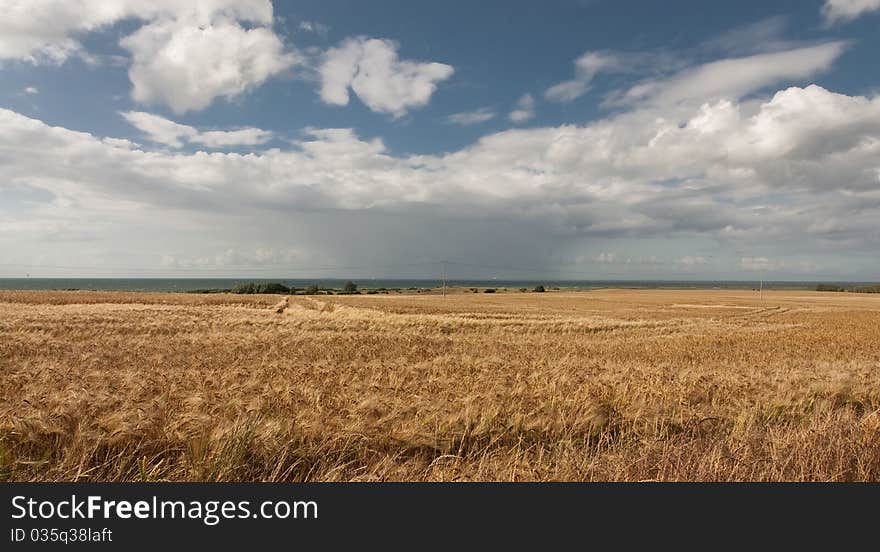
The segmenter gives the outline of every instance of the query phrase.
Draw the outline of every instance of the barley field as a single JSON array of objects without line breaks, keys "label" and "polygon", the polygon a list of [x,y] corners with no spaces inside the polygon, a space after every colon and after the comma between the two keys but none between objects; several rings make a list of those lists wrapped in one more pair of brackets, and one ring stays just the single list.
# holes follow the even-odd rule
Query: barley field
[{"label": "barley field", "polygon": [[880,481],[880,296],[840,293],[723,291],[619,290],[531,293],[512,290],[497,294],[305,296],[87,292],[0,292],[0,479],[19,481],[389,481],[775,480]]}]

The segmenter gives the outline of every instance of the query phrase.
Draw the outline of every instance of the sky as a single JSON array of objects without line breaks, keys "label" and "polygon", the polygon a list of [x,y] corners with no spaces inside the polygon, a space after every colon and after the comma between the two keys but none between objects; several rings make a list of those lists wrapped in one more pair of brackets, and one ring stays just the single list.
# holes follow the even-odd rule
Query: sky
[{"label": "sky", "polygon": [[0,242],[0,277],[365,277],[436,278],[445,264],[449,277],[523,279],[880,280],[880,48],[880,0],[826,0],[710,2],[690,0],[423,1],[282,0],[0,0]]}]

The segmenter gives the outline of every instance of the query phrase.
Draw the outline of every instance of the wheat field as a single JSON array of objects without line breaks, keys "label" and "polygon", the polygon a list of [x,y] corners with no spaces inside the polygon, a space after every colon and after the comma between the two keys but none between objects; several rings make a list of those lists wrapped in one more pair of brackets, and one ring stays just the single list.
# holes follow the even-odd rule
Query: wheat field
[{"label": "wheat field", "polygon": [[880,481],[880,296],[839,293],[724,291],[619,290],[525,293],[512,290],[501,293],[290,297],[103,292],[0,292],[0,479],[19,481],[400,481],[771,480]]}]

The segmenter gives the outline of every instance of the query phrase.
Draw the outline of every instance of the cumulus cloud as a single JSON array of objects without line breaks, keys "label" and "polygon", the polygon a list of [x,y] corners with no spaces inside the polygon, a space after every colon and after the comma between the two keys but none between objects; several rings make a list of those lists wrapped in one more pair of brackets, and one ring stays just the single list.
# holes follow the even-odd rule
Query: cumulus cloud
[{"label": "cumulus cloud", "polygon": [[450,123],[466,126],[486,122],[494,118],[497,114],[491,108],[481,108],[474,111],[456,113],[447,117],[447,121]]},{"label": "cumulus cloud", "polygon": [[531,119],[535,116],[535,100],[531,94],[525,94],[518,100],[515,108],[508,116],[509,120],[515,123],[520,123],[525,122]]},{"label": "cumulus cloud", "polygon": [[[122,39],[121,44],[133,56],[129,74],[133,87],[132,96],[137,102],[166,104],[178,113],[206,107],[217,97],[233,98],[260,85],[270,77],[301,61],[298,54],[286,50],[280,39],[271,29],[273,10],[270,0],[198,0],[189,2],[120,0],[113,2],[98,0],[33,0],[26,2],[14,2],[4,8],[4,16],[0,21],[0,59],[16,59],[35,63],[62,63],[74,55],[87,56],[79,40],[80,36],[130,19],[143,23],[134,33]],[[243,28],[242,22],[250,24],[252,28]]]},{"label": "cumulus cloud", "polygon": [[272,138],[272,132],[252,127],[233,130],[220,130],[200,131],[191,126],[183,125],[159,116],[144,112],[131,111],[120,113],[127,121],[146,135],[151,141],[179,149],[186,142],[203,145],[212,148],[222,148],[234,146],[254,146],[264,144]]},{"label": "cumulus cloud", "polygon": [[226,22],[203,28],[183,26],[170,21],[145,26],[122,41],[121,45],[131,52],[133,61],[129,74],[133,87],[132,96],[135,101],[148,104],[159,103],[167,105],[176,113],[204,109],[217,97],[233,98],[261,85],[270,77],[290,67],[298,59],[292,54],[286,54],[279,38],[269,30],[261,28],[245,29],[236,23]]},{"label": "cumulus cloud", "polygon": [[36,87],[32,86],[28,86],[23,89],[24,94],[33,95],[39,94],[39,89]]},{"label": "cumulus cloud", "polygon": [[98,9],[102,2],[85,0],[75,1],[51,0],[34,0],[5,2],[3,6],[3,16],[0,20],[0,59],[14,59],[35,63],[61,63],[81,49],[81,45],[72,35],[93,30],[117,21],[127,12],[127,8],[104,4],[103,9]]},{"label": "cumulus cloud", "polygon": [[[137,231],[140,240],[175,225],[179,236],[222,236],[240,245],[243,232],[252,232],[255,245],[277,248],[315,244],[325,255],[382,257],[382,251],[413,255],[442,254],[436,235],[452,236],[449,243],[466,243],[455,254],[483,261],[494,256],[549,262],[554,255],[576,257],[578,244],[617,240],[677,240],[707,240],[743,251],[769,247],[813,261],[824,255],[875,251],[880,241],[880,99],[837,94],[817,86],[788,88],[761,100],[716,100],[693,107],[642,107],[584,125],[513,129],[486,136],[471,146],[447,154],[396,156],[378,138],[364,139],[350,129],[312,129],[290,148],[240,153],[150,151],[124,140],[106,139],[49,125],[9,110],[0,110],[0,182],[40,192],[31,208],[4,219],[0,240],[8,251],[37,238],[28,224],[38,220],[68,237],[84,230],[128,240],[138,213],[162,210],[163,230]],[[169,146],[193,139],[193,127],[136,116],[146,132]],[[665,270],[694,270],[703,265],[699,254],[666,254]],[[383,243],[353,247],[349,236],[385,236]],[[731,269],[739,271],[761,264],[729,257]],[[801,270],[806,265],[777,263],[770,266]],[[596,262],[616,262],[618,258],[607,254]],[[270,243],[276,232],[283,243]],[[187,255],[162,251],[181,259]]]},{"label": "cumulus cloud", "polygon": [[133,55],[129,75],[133,85],[132,96],[134,100],[143,103],[163,103],[177,113],[203,109],[219,97],[233,98],[261,85],[269,78],[300,62],[301,58],[293,52],[286,52],[283,43],[273,31],[264,27],[244,29],[239,22],[229,18],[216,17],[210,25],[196,26],[187,20],[161,20],[142,27],[119,43]]},{"label": "cumulus cloud", "polygon": [[387,113],[396,118],[402,117],[411,109],[422,107],[429,102],[439,83],[451,77],[454,71],[452,66],[435,62],[418,62],[398,59],[398,44],[388,40],[360,37],[344,41],[340,46],[327,50],[323,55],[319,70],[321,81],[321,98],[325,103],[344,106],[349,103],[349,89],[374,112]]},{"label": "cumulus cloud", "polygon": [[826,0],[821,11],[827,23],[832,24],[842,22],[850,21],[870,12],[880,10],[880,0]]},{"label": "cumulus cloud", "polygon": [[78,36],[130,19],[149,21],[161,19],[171,19],[188,22],[196,26],[210,25],[218,15],[231,19],[266,25],[271,24],[273,11],[270,0],[195,0],[188,2],[165,0],[146,2],[135,0],[117,0],[110,2],[103,0],[30,0],[26,2],[13,0],[4,4],[3,17],[0,21],[0,59],[18,59],[36,63],[47,62],[62,63],[71,55],[83,51]]},{"label": "cumulus cloud", "polygon": [[[86,34],[111,27],[125,21],[137,22],[135,30],[120,40],[120,44],[130,55],[129,77],[132,84],[131,98],[142,104],[163,104],[178,114],[203,109],[219,98],[236,98],[264,84],[269,79],[295,67],[316,65],[321,83],[320,95],[325,104],[348,105],[350,90],[372,110],[398,118],[410,111],[428,104],[439,83],[450,78],[455,70],[448,64],[398,59],[398,43],[389,40],[361,37],[348,39],[338,46],[325,51],[302,53],[290,44],[285,44],[272,28],[274,18],[271,0],[196,0],[185,2],[162,0],[147,2],[132,0],[33,0],[29,2],[13,1],[0,20],[0,59],[20,60],[36,64],[61,64],[74,56],[94,60],[79,41]],[[326,35],[327,27],[313,21],[301,21],[297,30]]]},{"label": "cumulus cloud", "polygon": [[[578,258],[606,269],[635,265],[694,273],[726,263],[731,270],[816,270],[815,257],[844,254],[869,259],[880,245],[880,98],[837,94],[818,86],[792,86],[764,96],[767,88],[806,81],[830,67],[846,51],[846,42],[798,45],[776,40],[781,23],[770,20],[703,46],[740,56],[702,64],[645,55],[589,52],[577,60],[573,78],[543,92],[546,100],[569,101],[586,92],[598,72],[630,72],[652,66],[647,78],[608,100],[626,109],[587,124],[513,129],[490,134],[457,151],[433,155],[396,155],[378,138],[361,136],[351,128],[308,128],[301,139],[280,148],[263,149],[273,135],[259,128],[203,129],[138,110],[121,114],[159,148],[52,126],[13,111],[0,109],[0,250],[5,258],[75,254],[91,263],[150,254],[158,265],[176,269],[241,265],[271,266],[324,256],[341,259],[457,258],[544,263]],[[163,103],[178,112],[204,108],[217,98],[234,98],[303,60],[271,31],[272,7],[268,0],[176,2],[35,1],[14,6],[0,22],[0,58],[53,64],[82,53],[81,35],[128,19],[137,25],[121,43],[132,55],[130,74],[137,101]],[[454,73],[449,65],[400,59],[396,42],[356,37],[324,52],[314,51],[322,101],[346,106],[352,92],[373,111],[400,117],[430,101],[438,85]],[[507,117],[520,124],[535,117],[535,98],[526,93]],[[474,125],[497,116],[492,109],[450,114],[449,123]],[[646,244],[643,251],[597,252],[627,242]],[[725,258],[703,254],[707,242],[729,250]],[[205,151],[179,151],[186,145],[204,146]],[[787,255],[805,257],[791,262],[776,258]],[[245,146],[246,151],[209,151]],[[867,271],[880,267],[866,260]]]}]

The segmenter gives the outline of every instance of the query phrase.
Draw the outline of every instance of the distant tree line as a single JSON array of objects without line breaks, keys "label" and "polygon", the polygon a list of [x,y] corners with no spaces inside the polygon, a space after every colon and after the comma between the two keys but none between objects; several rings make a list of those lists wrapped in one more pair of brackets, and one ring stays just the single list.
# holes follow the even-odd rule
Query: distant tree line
[{"label": "distant tree line", "polygon": [[[192,293],[210,293],[229,292],[237,294],[276,294],[293,295],[344,294],[361,294],[356,283],[349,280],[344,283],[341,289],[326,288],[312,285],[302,288],[291,287],[279,282],[238,282],[230,290],[214,289],[207,289],[193,290]],[[387,293],[391,291],[399,291],[398,287],[391,290],[383,288],[365,290],[367,294]],[[542,285],[536,285],[531,291],[535,293],[544,293],[546,288]],[[495,293],[499,290],[494,288],[484,288],[483,293]],[[427,291],[419,288],[408,288],[409,290],[418,292]],[[474,294],[479,292],[479,288],[469,288]],[[528,288],[521,288],[520,292],[528,292]]]},{"label": "distant tree line", "polygon": [[[241,282],[234,285],[229,291],[238,294],[301,294],[306,295],[329,294],[334,294],[334,289],[322,288],[316,285],[311,285],[304,288],[289,287],[279,282]],[[359,294],[357,284],[351,281],[347,281],[343,286],[341,294]]]},{"label": "distant tree line", "polygon": [[880,285],[858,286],[849,287],[849,288],[835,284],[823,284],[817,284],[816,290],[824,292],[841,292],[864,293],[880,293]]},{"label": "distant tree line", "polygon": [[232,293],[243,294],[289,294],[292,289],[283,284],[275,282],[247,282],[245,283],[236,283],[231,290]]}]

